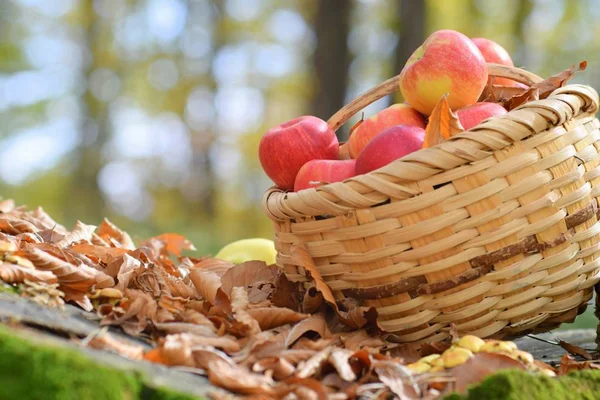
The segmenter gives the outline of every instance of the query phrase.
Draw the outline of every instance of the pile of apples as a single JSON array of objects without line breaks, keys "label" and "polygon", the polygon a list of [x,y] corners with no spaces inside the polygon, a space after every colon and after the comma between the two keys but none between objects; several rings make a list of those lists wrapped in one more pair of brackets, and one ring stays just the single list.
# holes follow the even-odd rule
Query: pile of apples
[{"label": "pile of apples", "polygon": [[[407,61],[400,75],[399,86],[406,103],[394,104],[362,122],[351,134],[347,143],[350,160],[341,159],[339,142],[334,132],[325,121],[313,116],[303,116],[284,123],[269,130],[262,139],[259,146],[259,158],[264,171],[280,189],[297,191],[327,183],[339,182],[354,176],[368,173],[422,148],[425,140],[428,118],[443,96],[465,130],[470,129],[489,117],[507,113],[502,105],[489,102],[478,102],[483,90],[492,78],[488,76],[486,62],[510,66],[514,65],[509,53],[500,44],[484,38],[470,38],[459,32],[451,30],[442,30],[432,33]],[[506,78],[494,78],[493,84],[509,86],[523,86]]]}]

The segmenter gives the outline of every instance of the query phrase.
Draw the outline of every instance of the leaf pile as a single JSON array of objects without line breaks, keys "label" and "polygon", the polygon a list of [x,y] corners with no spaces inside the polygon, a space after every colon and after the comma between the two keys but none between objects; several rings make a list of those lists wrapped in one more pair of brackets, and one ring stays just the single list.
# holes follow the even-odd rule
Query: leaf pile
[{"label": "leaf pile", "polygon": [[[2,281],[21,286],[21,294],[49,306],[61,306],[63,301],[76,304],[100,317],[100,325],[120,327],[128,334],[142,338],[152,345],[151,350],[117,340],[107,332],[85,341],[85,345],[114,352],[133,359],[141,359],[208,376],[212,384],[241,396],[268,398],[348,399],[361,397],[409,399],[438,396],[466,386],[501,368],[525,366],[501,354],[478,354],[461,366],[441,371],[419,374],[405,366],[428,354],[441,353],[449,347],[450,343],[434,343],[421,346],[392,344],[377,327],[375,310],[348,300],[337,301],[323,280],[304,247],[295,247],[291,255],[309,272],[312,282],[306,288],[288,280],[278,267],[255,261],[235,265],[221,260],[183,256],[183,250],[194,250],[194,246],[181,235],[169,233],[151,238],[136,246],[132,238],[106,219],[97,227],[80,222],[70,231],[56,222],[40,208],[29,211],[8,201],[0,202],[0,277]],[[568,358],[568,368],[597,368],[593,361],[583,366]]]}]

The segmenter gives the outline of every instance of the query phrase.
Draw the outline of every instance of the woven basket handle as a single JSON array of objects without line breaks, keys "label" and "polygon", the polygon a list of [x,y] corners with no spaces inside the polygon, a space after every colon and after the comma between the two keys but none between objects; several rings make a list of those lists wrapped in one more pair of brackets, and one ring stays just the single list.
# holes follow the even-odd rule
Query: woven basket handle
[{"label": "woven basket handle", "polygon": [[[372,103],[382,98],[399,90],[399,74],[387,80],[365,92],[338,111],[328,120],[328,124],[335,132],[349,120],[352,116]],[[488,63],[488,76],[507,78],[530,86],[533,84],[542,81],[543,79],[531,72],[519,68],[506,66],[498,64]]]}]

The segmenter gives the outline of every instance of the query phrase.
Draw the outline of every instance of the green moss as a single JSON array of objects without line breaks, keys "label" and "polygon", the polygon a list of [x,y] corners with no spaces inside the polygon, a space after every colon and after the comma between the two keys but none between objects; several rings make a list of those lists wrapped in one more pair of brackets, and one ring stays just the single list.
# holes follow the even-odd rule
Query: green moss
[{"label": "green moss", "polygon": [[517,400],[540,400],[553,399],[557,400],[594,399],[600,398],[600,371],[587,370],[573,372],[557,379],[544,376],[528,374],[522,371],[506,370],[490,376],[480,383],[471,387],[465,395],[454,394],[444,397],[450,400],[474,400],[479,399],[494,400],[498,399]]},{"label": "green moss", "polygon": [[31,400],[44,399],[69,400],[74,399],[133,400],[137,399],[160,400],[194,400],[192,396],[174,392],[163,388],[151,388],[145,384],[142,376],[136,373],[107,367],[93,361],[84,355],[72,349],[43,344],[38,344],[19,337],[6,327],[0,325],[0,400],[9,399]]}]

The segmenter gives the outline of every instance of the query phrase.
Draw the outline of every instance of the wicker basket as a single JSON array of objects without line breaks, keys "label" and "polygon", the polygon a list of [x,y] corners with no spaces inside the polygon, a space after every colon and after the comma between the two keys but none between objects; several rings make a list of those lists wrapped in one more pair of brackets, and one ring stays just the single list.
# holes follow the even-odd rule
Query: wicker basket
[{"label": "wicker basket", "polygon": [[[292,244],[303,244],[337,299],[350,297],[378,310],[379,325],[402,342],[441,340],[447,336],[452,322],[459,331],[485,337],[514,337],[527,333],[547,330],[575,318],[592,297],[593,287],[600,279],[600,224],[597,213],[600,194],[600,123],[594,116],[598,108],[598,94],[593,88],[582,85],[568,85],[553,92],[547,99],[529,102],[502,116],[491,118],[435,147],[415,152],[376,171],[340,182],[290,194],[273,187],[264,194],[264,210],[274,222],[278,264],[292,281],[307,281],[302,262],[290,255]],[[396,76],[362,95],[331,118],[329,124],[335,131],[364,106],[398,89]],[[542,79],[528,71],[488,64],[490,76],[505,77],[530,85]]]}]

